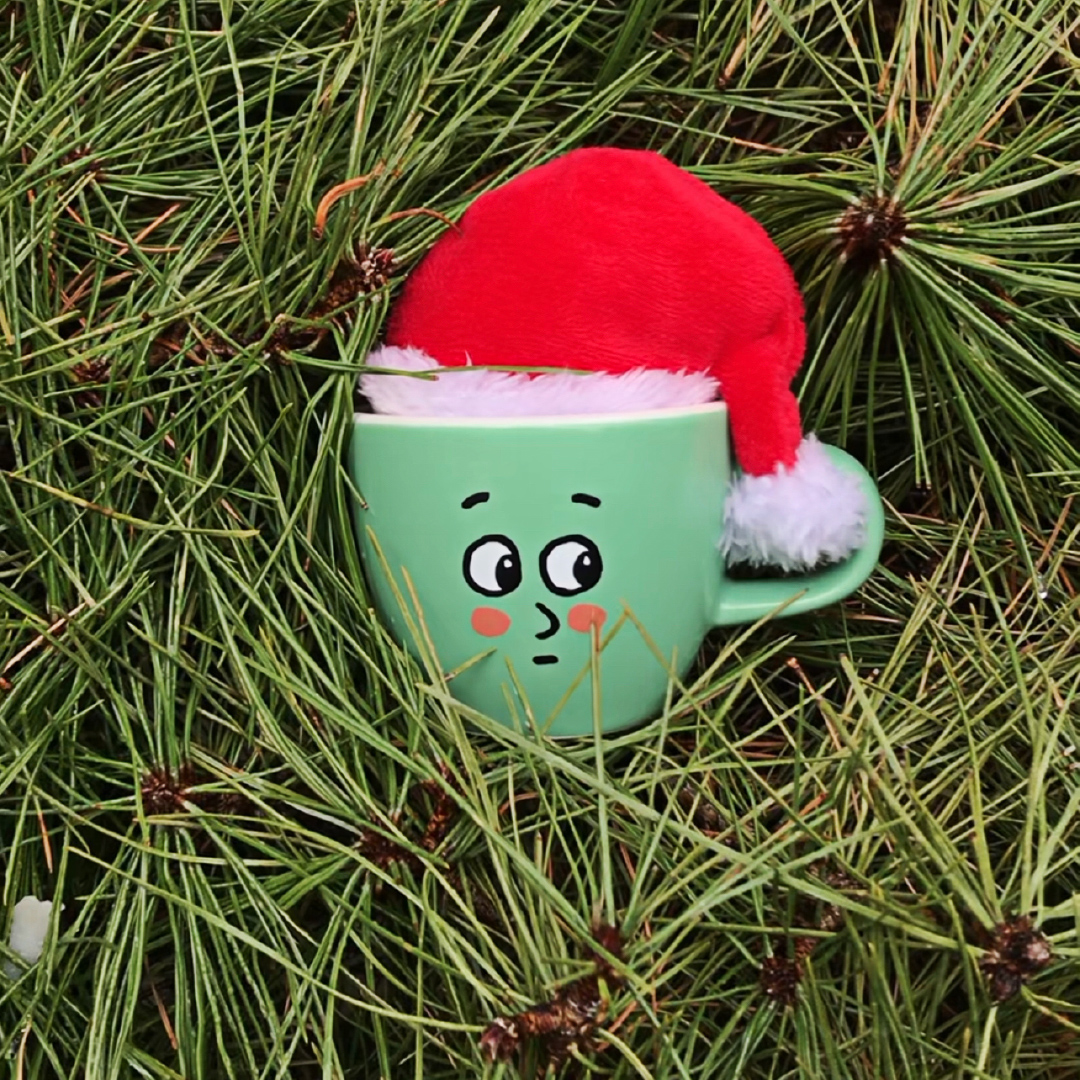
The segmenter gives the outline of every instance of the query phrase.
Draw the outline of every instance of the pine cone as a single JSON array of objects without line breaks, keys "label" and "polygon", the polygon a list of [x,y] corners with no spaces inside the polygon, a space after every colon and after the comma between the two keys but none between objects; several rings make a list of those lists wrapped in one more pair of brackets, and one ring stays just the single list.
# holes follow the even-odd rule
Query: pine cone
[{"label": "pine cone", "polygon": [[765,959],[762,963],[760,977],[760,987],[767,997],[785,1007],[793,1007],[798,1001],[798,986],[803,976],[803,970],[800,963],[780,955],[774,955]]}]

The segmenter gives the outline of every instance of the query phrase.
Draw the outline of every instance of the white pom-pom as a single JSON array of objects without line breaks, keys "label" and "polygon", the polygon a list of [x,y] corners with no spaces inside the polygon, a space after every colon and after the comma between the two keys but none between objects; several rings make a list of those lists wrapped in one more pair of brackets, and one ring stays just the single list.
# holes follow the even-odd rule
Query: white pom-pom
[{"label": "white pom-pom", "polygon": [[734,480],[728,493],[725,514],[725,533],[721,546],[729,562],[775,566],[787,570],[807,570],[822,562],[841,561],[865,542],[867,504],[859,476],[838,467],[813,435],[801,442],[795,465],[764,476],[740,475]]},{"label": "white pom-pom", "polygon": [[[53,904],[51,900],[41,901],[32,896],[25,896],[15,905],[9,939],[9,948],[28,963],[33,964],[39,960],[43,950]],[[19,970],[9,962],[4,965],[5,973],[10,978],[15,978]]]},{"label": "white pom-pom", "polygon": [[[460,417],[553,416],[645,411],[699,405],[716,400],[718,383],[700,371],[680,373],[643,368],[620,374],[555,372],[537,375],[469,368],[443,368],[431,357],[419,349],[384,346],[367,357],[368,370],[361,376],[360,389],[377,413],[394,415]],[[432,379],[379,372],[379,368],[394,372],[443,372]]]}]

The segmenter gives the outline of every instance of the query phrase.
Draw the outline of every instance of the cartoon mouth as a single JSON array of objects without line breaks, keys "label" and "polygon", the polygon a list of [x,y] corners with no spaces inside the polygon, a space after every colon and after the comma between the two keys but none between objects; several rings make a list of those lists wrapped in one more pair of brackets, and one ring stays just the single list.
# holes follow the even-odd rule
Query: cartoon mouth
[{"label": "cartoon mouth", "polygon": [[533,663],[539,665],[555,664],[559,662],[559,658],[557,656],[549,654],[542,655],[533,657]]}]

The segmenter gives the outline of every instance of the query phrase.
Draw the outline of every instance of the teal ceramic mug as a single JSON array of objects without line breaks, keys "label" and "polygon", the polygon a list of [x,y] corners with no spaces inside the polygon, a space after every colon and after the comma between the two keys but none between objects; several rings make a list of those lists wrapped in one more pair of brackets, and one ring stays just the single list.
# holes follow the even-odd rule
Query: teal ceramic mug
[{"label": "teal ceramic mug", "polygon": [[[729,579],[718,549],[731,470],[726,406],[715,404],[643,413],[487,419],[356,414],[349,453],[350,473],[363,498],[354,511],[365,567],[378,604],[398,640],[415,649],[399,599],[413,589],[442,671],[460,670],[449,684],[455,699],[505,724],[531,724],[552,736],[576,736],[628,727],[659,711],[673,671],[684,674],[710,628],[755,621],[782,607],[787,616],[832,603],[856,590],[876,565],[883,537],[883,511],[874,483],[856,461],[836,448],[826,448],[836,463],[860,477],[868,503],[865,543],[847,561],[802,576],[752,580]],[[599,671],[599,691],[594,698],[593,671]]]}]

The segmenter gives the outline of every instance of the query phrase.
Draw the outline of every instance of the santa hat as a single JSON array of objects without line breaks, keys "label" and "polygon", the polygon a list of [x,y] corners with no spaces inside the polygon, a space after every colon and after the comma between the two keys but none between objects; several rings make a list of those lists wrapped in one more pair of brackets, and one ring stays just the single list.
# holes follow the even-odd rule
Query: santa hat
[{"label": "santa hat", "polygon": [[[385,345],[368,356],[368,370],[360,386],[377,412],[410,415],[466,416],[559,415],[685,407],[722,398],[727,405],[738,470],[727,500],[723,548],[731,560],[799,569],[848,556],[864,539],[865,499],[857,478],[836,466],[813,437],[803,438],[797,401],[789,388],[806,348],[801,299],[792,271],[761,225],[699,180],[652,152],[594,148],[576,151],[525,173],[476,199],[457,226],[443,235],[408,279],[390,321]],[[470,368],[519,368],[525,371],[450,371],[425,379],[388,373]]]}]

